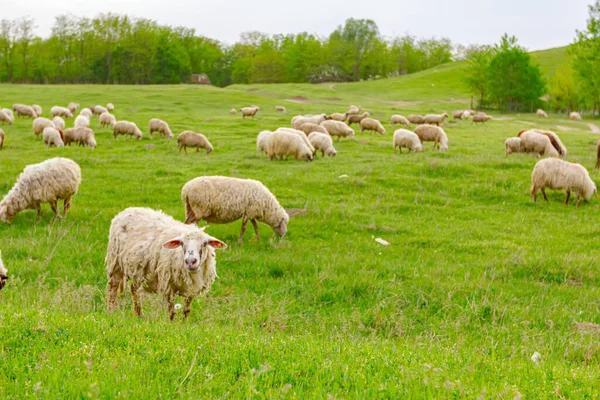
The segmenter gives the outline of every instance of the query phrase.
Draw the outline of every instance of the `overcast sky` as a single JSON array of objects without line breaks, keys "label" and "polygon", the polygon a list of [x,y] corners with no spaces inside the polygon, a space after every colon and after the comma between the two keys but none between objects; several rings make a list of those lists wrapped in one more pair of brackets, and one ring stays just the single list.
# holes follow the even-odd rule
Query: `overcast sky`
[{"label": "overcast sky", "polygon": [[237,1],[215,0],[211,1],[195,0],[85,0],[0,0],[0,18],[14,19],[23,16],[35,17],[39,35],[48,36],[56,15],[69,13],[79,16],[92,17],[102,12],[112,12],[153,19],[162,24],[171,25],[180,25],[196,29],[199,34],[229,43],[235,42],[243,31],[257,30],[271,34],[307,32],[325,36],[350,17],[373,19],[378,25],[382,34],[386,36],[401,35],[407,33],[420,37],[446,37],[457,43],[491,44],[496,42],[506,32],[519,38],[521,45],[531,50],[545,49],[569,44],[575,36],[575,29],[584,29],[588,13],[587,5],[593,0],[369,0],[365,1],[343,0],[255,0]]}]

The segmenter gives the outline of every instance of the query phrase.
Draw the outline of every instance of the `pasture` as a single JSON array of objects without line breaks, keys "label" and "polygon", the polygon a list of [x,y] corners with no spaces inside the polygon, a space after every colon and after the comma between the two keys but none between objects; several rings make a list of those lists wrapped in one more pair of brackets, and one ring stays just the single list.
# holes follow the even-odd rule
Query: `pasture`
[{"label": "pasture", "polygon": [[[11,225],[0,224],[0,249],[11,279],[0,293],[0,398],[469,398],[551,398],[593,398],[600,395],[598,382],[600,319],[600,281],[598,243],[600,202],[594,199],[578,208],[564,205],[564,193],[549,192],[549,202],[534,204],[529,194],[534,156],[504,154],[504,139],[532,126],[555,130],[569,150],[568,161],[582,163],[598,183],[600,173],[594,170],[597,136],[584,122],[570,122],[560,115],[541,120],[533,115],[513,115],[478,126],[462,121],[445,126],[450,141],[448,153],[432,151],[432,143],[424,143],[424,153],[393,154],[390,115],[449,111],[468,107],[465,92],[445,86],[442,78],[432,87],[429,74],[416,74],[406,79],[333,85],[251,85],[222,89],[192,86],[0,86],[0,106],[9,107],[14,103],[41,104],[47,117],[51,107],[75,101],[84,106],[114,102],[116,118],[136,122],[145,135],[143,140],[113,139],[111,129],[101,129],[96,117],[92,123],[98,145],[95,150],[76,146],[48,149],[31,133],[31,119],[17,119],[12,127],[4,126],[7,141],[0,153],[0,196],[6,195],[24,166],[57,156],[69,157],[81,165],[83,180],[68,218],[56,221],[47,204],[37,225],[34,210],[18,214]],[[205,174],[260,179],[287,209],[303,210],[289,220],[287,237],[279,241],[268,226],[260,225],[262,239],[256,243],[249,228],[243,244],[237,243],[241,222],[210,226],[207,231],[230,246],[217,254],[218,278],[207,297],[195,299],[189,319],[170,322],[159,296],[145,297],[143,318],[135,318],[127,291],[114,315],[107,314],[105,256],[110,219],[130,205],[160,209],[181,221],[186,217],[179,193],[186,181]],[[354,140],[333,141],[339,155],[311,162],[271,161],[255,152],[255,138],[261,130],[287,126],[295,114],[344,112],[350,104],[360,105],[385,124],[386,136],[358,132]],[[176,141],[147,135],[150,118],[166,119],[175,135],[188,128],[205,134],[215,147],[213,153],[178,153]],[[228,114],[230,108],[259,104],[262,110],[254,120]],[[275,105],[286,105],[288,114],[274,113]],[[375,237],[391,242],[389,248],[376,243]],[[542,354],[538,364],[531,360],[534,351]],[[445,65],[435,70],[448,75]]]}]

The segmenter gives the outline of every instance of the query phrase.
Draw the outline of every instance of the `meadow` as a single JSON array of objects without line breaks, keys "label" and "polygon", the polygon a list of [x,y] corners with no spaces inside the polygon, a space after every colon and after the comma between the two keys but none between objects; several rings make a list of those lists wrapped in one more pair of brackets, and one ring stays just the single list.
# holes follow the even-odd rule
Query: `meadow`
[{"label": "meadow", "polygon": [[[4,126],[8,139],[0,153],[0,196],[9,191],[23,167],[59,155],[77,161],[84,178],[67,219],[57,221],[46,204],[41,222],[37,223],[34,210],[18,214],[11,225],[0,224],[0,249],[11,279],[0,293],[0,398],[474,398],[595,398],[599,396],[600,277],[597,247],[599,202],[595,199],[579,208],[564,205],[564,193],[549,192],[549,202],[533,203],[528,191],[536,157],[504,154],[504,139],[533,126],[557,131],[569,151],[568,160],[586,165],[595,181],[600,183],[600,171],[594,171],[596,135],[585,122],[572,122],[557,114],[543,120],[528,114],[499,116],[482,127],[461,120],[444,127],[450,140],[448,153],[438,153],[426,142],[423,153],[393,154],[390,115],[449,111],[469,107],[469,95],[459,84],[461,63],[397,79],[346,84],[233,86],[225,89],[195,86],[0,86],[0,104],[5,107],[17,102],[41,104],[47,117],[51,106],[75,101],[84,105],[115,103],[117,118],[135,121],[145,134],[143,141],[115,139],[93,119],[98,148],[47,148],[32,134],[30,119],[17,119],[12,127]],[[135,318],[128,292],[120,300],[120,308],[112,316],[107,313],[104,258],[111,219],[126,207],[144,206],[162,210],[178,219],[185,219],[180,190],[188,180],[205,174],[260,179],[286,208],[305,210],[290,220],[286,237],[279,241],[268,226],[260,225],[261,241],[254,242],[250,228],[243,244],[236,243],[241,223],[210,226],[207,231],[230,246],[217,254],[218,279],[207,297],[195,299],[189,319],[170,322],[160,297],[146,296],[143,318]],[[271,161],[255,152],[255,137],[261,130],[289,126],[293,114],[344,112],[350,104],[360,105],[385,123],[387,134],[357,133],[355,139],[334,142],[339,155],[311,162]],[[166,119],[175,133],[188,129],[206,134],[215,148],[212,154],[177,152],[176,141],[147,136],[149,118]],[[254,120],[228,114],[230,108],[259,104],[262,110]],[[287,114],[274,113],[274,105],[286,105]],[[375,237],[391,242],[389,248],[376,243]],[[542,354],[538,363],[532,361],[533,352]]]}]

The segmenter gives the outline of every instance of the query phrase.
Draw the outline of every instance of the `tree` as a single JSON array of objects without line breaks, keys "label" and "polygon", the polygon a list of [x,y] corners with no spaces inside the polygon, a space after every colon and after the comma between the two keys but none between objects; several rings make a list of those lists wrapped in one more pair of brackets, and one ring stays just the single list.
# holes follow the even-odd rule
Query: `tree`
[{"label": "tree", "polygon": [[551,107],[556,110],[570,112],[574,110],[578,104],[577,92],[573,75],[573,70],[570,64],[564,64],[561,68],[557,69],[550,83],[550,97]]},{"label": "tree", "polygon": [[342,52],[342,56],[351,56],[353,61],[352,68],[352,80],[357,81],[362,77],[360,76],[361,66],[367,53],[369,52],[379,36],[379,31],[375,22],[371,20],[349,18],[351,19],[346,20],[344,27],[340,26],[332,35],[333,39],[341,42]]},{"label": "tree", "polygon": [[493,54],[493,49],[484,46],[479,49],[470,53],[468,60],[468,66],[466,70],[466,82],[472,93],[479,98],[477,108],[484,108],[487,99],[489,83],[487,73]]}]

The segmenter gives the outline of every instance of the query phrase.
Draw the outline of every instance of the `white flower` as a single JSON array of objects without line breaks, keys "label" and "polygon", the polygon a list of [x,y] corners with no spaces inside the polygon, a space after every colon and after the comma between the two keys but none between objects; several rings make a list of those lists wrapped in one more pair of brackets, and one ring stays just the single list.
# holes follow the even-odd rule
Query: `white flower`
[{"label": "white flower", "polygon": [[541,354],[538,352],[533,352],[535,353],[531,356],[531,360],[535,363],[538,364],[540,362],[541,358]]},{"label": "white flower", "polygon": [[175,310],[180,310],[182,307],[182,305],[178,303],[176,304],[175,305]]}]

